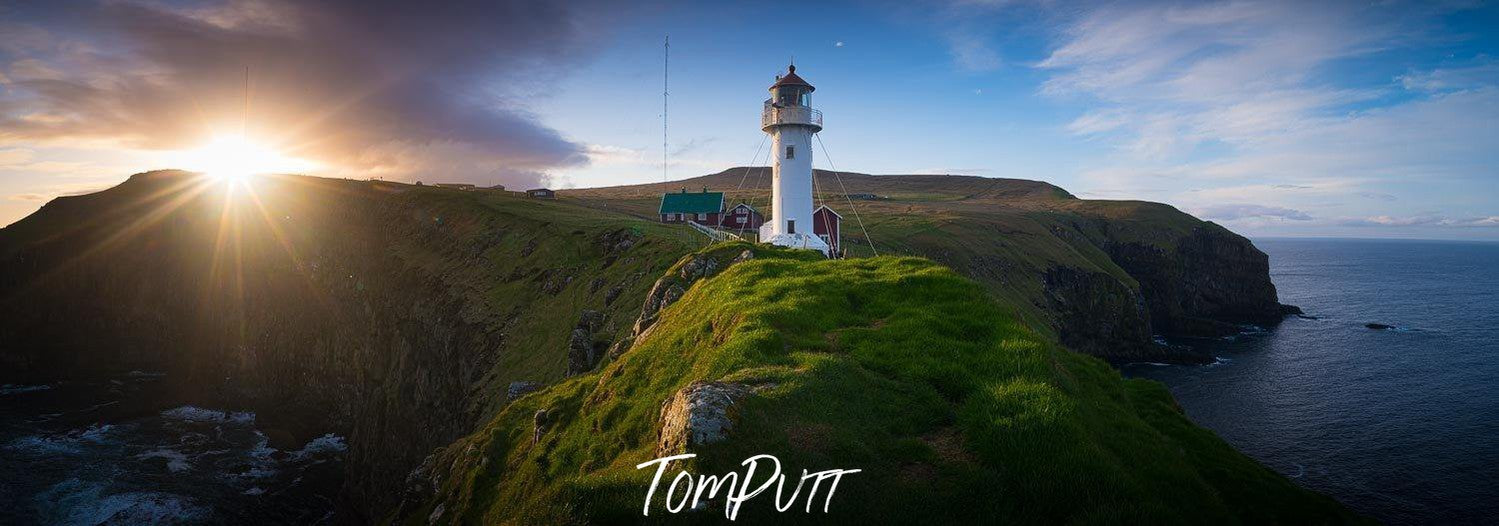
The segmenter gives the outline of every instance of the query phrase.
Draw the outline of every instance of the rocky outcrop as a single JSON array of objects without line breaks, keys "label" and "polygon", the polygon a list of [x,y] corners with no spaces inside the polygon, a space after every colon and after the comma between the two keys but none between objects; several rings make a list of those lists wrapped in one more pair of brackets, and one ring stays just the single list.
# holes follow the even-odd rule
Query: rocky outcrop
[{"label": "rocky outcrop", "polygon": [[735,423],[734,406],[742,399],[754,391],[746,385],[735,383],[696,381],[680,390],[663,404],[656,453],[658,457],[679,454],[695,446],[710,444],[727,438]]},{"label": "rocky outcrop", "polygon": [[567,377],[591,371],[597,364],[608,345],[607,341],[598,341],[595,335],[604,327],[605,317],[601,312],[593,310],[583,310],[571,334],[568,346],[568,354]]},{"label": "rocky outcrop", "polygon": [[[647,296],[630,334],[610,347],[609,356],[618,356],[629,349],[637,339],[644,335],[657,320],[661,312],[668,306],[678,301],[695,282],[715,275],[734,264],[754,259],[754,252],[741,244],[705,253],[694,253],[686,256],[662,277],[655,282]],[[729,258],[729,254],[736,254]]]},{"label": "rocky outcrop", "polygon": [[545,386],[543,383],[531,381],[515,381],[510,383],[507,389],[507,401],[513,401],[525,395],[538,390]]}]

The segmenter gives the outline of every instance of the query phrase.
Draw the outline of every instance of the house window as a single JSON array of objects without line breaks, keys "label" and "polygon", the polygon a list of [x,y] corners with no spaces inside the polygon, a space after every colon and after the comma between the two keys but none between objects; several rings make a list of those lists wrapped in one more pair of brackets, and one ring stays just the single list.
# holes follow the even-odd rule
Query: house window
[{"label": "house window", "polygon": [[787,220],[787,234],[796,234],[795,228],[795,224],[794,219],[790,220]]},{"label": "house window", "polygon": [[786,154],[785,159],[794,159],[795,152],[794,150],[794,146],[788,145],[786,148]]}]

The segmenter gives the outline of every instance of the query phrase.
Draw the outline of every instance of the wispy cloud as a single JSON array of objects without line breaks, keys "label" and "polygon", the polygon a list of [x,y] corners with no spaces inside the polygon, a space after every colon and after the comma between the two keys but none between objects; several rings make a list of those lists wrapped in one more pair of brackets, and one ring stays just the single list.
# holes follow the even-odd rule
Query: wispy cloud
[{"label": "wispy cloud", "polygon": [[[1170,4],[1120,3],[1082,11],[1061,26],[1057,43],[1036,66],[1050,75],[1038,91],[1053,100],[1087,107],[1064,127],[1067,132],[1104,145],[1113,153],[1082,173],[1086,193],[1166,200],[1223,221],[1260,224],[1269,219],[1316,223],[1315,217],[1345,217],[1351,208],[1369,211],[1368,217],[1395,217],[1399,212],[1380,208],[1393,205],[1433,207],[1430,197],[1400,195],[1417,182],[1423,194],[1460,195],[1493,186],[1499,145],[1499,65],[1481,55],[1474,59],[1450,58],[1447,65],[1389,75],[1388,82],[1352,82],[1337,73],[1338,66],[1429,41],[1424,34],[1441,8],[1404,4],[1358,5],[1337,3],[1227,2]],[[1493,199],[1473,206],[1499,207]],[[1402,224],[1363,219],[1363,224]]]},{"label": "wispy cloud", "polygon": [[954,62],[961,70],[972,72],[985,72],[997,69],[1001,66],[1003,62],[998,51],[993,47],[984,35],[971,30],[961,29],[954,29],[946,36]]},{"label": "wispy cloud", "polygon": [[1279,219],[1297,221],[1309,221],[1313,219],[1309,214],[1299,210],[1281,207],[1246,204],[1227,204],[1225,205],[1213,205],[1192,210],[1197,216],[1211,220],[1230,221],[1251,218]]},{"label": "wispy cloud", "polygon": [[1448,227],[1471,228],[1499,227],[1499,216],[1457,218],[1435,215],[1426,215],[1422,216],[1375,216],[1356,218],[1345,218],[1338,221],[1341,226],[1359,226]]}]

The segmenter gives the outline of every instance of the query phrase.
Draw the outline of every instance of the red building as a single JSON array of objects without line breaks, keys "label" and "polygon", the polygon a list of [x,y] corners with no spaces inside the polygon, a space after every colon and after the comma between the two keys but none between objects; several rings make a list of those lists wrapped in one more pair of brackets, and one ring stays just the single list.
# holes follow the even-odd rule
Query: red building
[{"label": "red building", "polygon": [[765,222],[764,216],[748,204],[741,202],[726,212],[719,226],[726,230],[745,230],[758,232],[758,228]]},{"label": "red building", "polygon": [[841,244],[841,215],[824,205],[816,209],[813,214],[813,227],[814,233],[830,246],[829,257],[836,258],[841,258],[843,254]]}]

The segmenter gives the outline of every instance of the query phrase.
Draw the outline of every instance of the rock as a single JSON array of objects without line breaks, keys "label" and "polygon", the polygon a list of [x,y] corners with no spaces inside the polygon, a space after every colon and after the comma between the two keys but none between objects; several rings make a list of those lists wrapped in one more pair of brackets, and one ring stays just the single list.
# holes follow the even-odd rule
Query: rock
[{"label": "rock", "polygon": [[535,412],[533,416],[533,438],[532,445],[537,444],[549,425],[550,413],[548,409],[540,409]]},{"label": "rock", "polygon": [[602,345],[595,341],[595,333],[603,327],[605,318],[602,312],[591,310],[583,310],[571,335],[568,348],[568,355],[567,376],[572,376],[592,370],[597,364],[602,353],[602,348],[607,347],[607,341]]},{"label": "rock", "polygon": [[604,302],[605,306],[612,304],[619,296],[623,291],[623,286],[616,286],[612,287],[605,293]]},{"label": "rock", "polygon": [[563,291],[572,280],[573,276],[568,269],[548,269],[537,276],[535,280],[542,282],[540,287],[541,291],[548,294],[556,295]]},{"label": "rock", "polygon": [[695,282],[696,280],[716,274],[719,269],[718,259],[708,256],[702,257],[693,257],[685,264],[680,268],[679,273],[681,279],[691,282]]},{"label": "rock", "polygon": [[544,384],[532,381],[515,381],[509,384],[507,391],[507,399],[511,401],[515,400],[525,395],[543,388]]},{"label": "rock", "polygon": [[681,453],[691,447],[717,442],[726,438],[733,427],[735,418],[734,406],[745,396],[751,393],[752,389],[742,384],[733,383],[697,381],[680,390],[663,405],[661,412],[661,426],[658,439],[657,457]]},{"label": "rock", "polygon": [[662,310],[679,300],[696,281],[713,276],[736,263],[753,259],[755,254],[746,248],[727,264],[719,264],[719,257],[727,256],[721,252],[691,254],[687,256],[674,267],[675,272],[670,271],[654,283],[644,302],[630,335],[610,349],[610,356],[618,356],[628,350],[628,344],[638,340],[654,324]]}]

